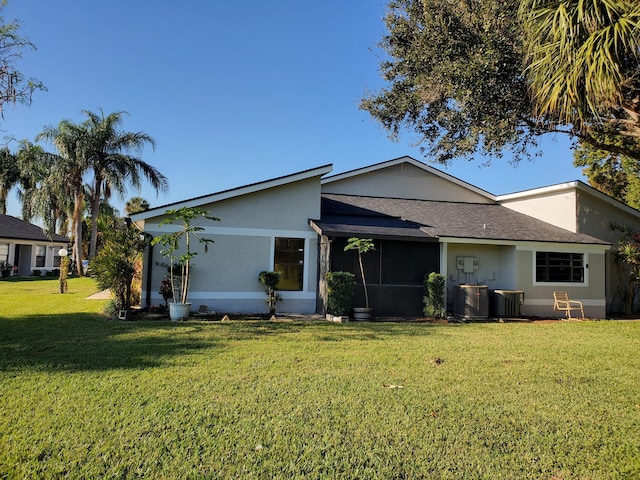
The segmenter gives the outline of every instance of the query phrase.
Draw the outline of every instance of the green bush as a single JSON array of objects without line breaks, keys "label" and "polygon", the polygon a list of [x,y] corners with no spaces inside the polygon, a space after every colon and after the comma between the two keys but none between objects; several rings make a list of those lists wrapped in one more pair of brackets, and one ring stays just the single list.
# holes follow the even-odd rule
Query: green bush
[{"label": "green bush", "polygon": [[147,245],[146,239],[140,237],[139,232],[136,228],[118,224],[104,234],[104,242],[99,254],[91,261],[91,269],[100,287],[104,289],[110,289],[115,299],[115,310],[126,310],[130,308],[133,302],[132,283],[137,274],[136,267],[136,260]]},{"label": "green bush", "polygon": [[32,272],[33,277],[34,276],[39,277],[42,275],[42,271],[38,269],[34,269]]},{"label": "green bush", "polygon": [[425,294],[423,298],[424,306],[423,313],[424,311],[425,316],[433,318],[444,318],[446,315],[444,301],[445,303],[445,292],[446,278],[442,275],[436,272],[432,272],[424,277],[424,290]]},{"label": "green bush", "polygon": [[271,315],[275,314],[276,310],[276,303],[282,299],[277,290],[277,287],[280,281],[281,276],[281,272],[271,271],[261,271],[258,278],[260,282],[267,287],[267,294],[266,301],[269,307],[269,311]]},{"label": "green bush", "polygon": [[325,277],[327,282],[328,303],[327,308],[328,313],[338,316],[347,316],[351,307],[355,285],[355,275],[351,273],[339,271],[337,272],[328,272]]}]

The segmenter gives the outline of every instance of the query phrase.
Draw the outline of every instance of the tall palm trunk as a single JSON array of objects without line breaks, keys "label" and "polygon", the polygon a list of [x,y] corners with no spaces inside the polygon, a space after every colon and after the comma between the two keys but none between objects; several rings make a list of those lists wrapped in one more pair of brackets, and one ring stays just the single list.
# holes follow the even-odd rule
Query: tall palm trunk
[{"label": "tall palm trunk", "polygon": [[80,190],[76,190],[74,197],[73,226],[72,228],[74,232],[75,239],[74,250],[74,254],[76,265],[76,269],[79,276],[83,276],[84,272],[82,266],[82,214],[84,199],[84,193]]},{"label": "tall palm trunk", "polygon": [[363,264],[362,260],[362,256],[360,252],[358,252],[358,257],[361,274],[363,282],[363,286],[365,298],[365,306],[368,310],[369,306],[369,300],[366,282]]},{"label": "tall palm trunk", "polygon": [[95,190],[92,206],[91,219],[92,217],[91,226],[91,230],[89,251],[89,255],[88,259],[91,260],[95,257],[97,249],[98,223],[98,219],[100,210],[100,202],[102,191],[103,178],[97,176],[94,180]]}]

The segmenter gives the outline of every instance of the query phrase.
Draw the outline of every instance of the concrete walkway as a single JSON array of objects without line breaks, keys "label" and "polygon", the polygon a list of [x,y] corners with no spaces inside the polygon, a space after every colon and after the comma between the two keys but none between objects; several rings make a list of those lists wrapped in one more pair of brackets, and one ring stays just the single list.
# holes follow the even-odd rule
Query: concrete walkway
[{"label": "concrete walkway", "polygon": [[111,298],[111,293],[109,289],[108,289],[101,291],[94,294],[86,298],[86,299],[91,300],[107,300]]}]

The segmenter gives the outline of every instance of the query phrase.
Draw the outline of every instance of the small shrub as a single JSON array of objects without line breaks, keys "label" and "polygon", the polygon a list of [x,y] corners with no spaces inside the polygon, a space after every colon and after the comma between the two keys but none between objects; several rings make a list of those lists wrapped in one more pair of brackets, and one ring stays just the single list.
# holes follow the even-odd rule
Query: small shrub
[{"label": "small shrub", "polygon": [[42,271],[38,269],[34,269],[32,272],[33,277],[34,276],[39,277],[42,275]]},{"label": "small shrub", "polygon": [[51,271],[52,276],[57,277],[61,276],[60,275],[60,269],[56,268]]},{"label": "small shrub", "polygon": [[166,276],[165,276],[161,283],[159,292],[162,296],[164,301],[164,307],[168,310],[168,301],[173,299],[173,292],[171,280]]},{"label": "small shrub", "polygon": [[103,313],[107,316],[113,319],[117,318],[120,309],[117,300],[112,298],[106,302],[103,308]]},{"label": "small shrub", "polygon": [[424,306],[423,313],[424,311],[425,316],[433,318],[444,318],[446,315],[444,303],[445,299],[445,291],[446,279],[443,275],[433,272],[424,276],[424,286],[425,294],[423,298]]},{"label": "small shrub", "polygon": [[355,285],[355,275],[351,273],[338,271],[339,272],[328,272],[325,277],[327,282],[327,288],[328,298],[327,309],[328,313],[338,316],[347,316],[352,305]]},{"label": "small shrub", "polygon": [[269,312],[273,315],[276,310],[276,303],[281,300],[281,296],[279,294],[277,290],[277,285],[279,284],[281,276],[281,272],[269,271],[261,271],[258,278],[260,282],[267,287],[267,294],[266,301],[269,307]]}]

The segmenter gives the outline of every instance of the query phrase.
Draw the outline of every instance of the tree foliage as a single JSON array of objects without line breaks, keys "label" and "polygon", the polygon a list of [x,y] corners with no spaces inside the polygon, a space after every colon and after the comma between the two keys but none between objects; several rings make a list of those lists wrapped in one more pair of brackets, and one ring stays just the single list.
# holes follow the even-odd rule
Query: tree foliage
[{"label": "tree foliage", "polygon": [[18,183],[20,179],[20,172],[14,155],[7,146],[0,148],[0,214],[7,215],[7,200],[8,194],[12,187]]},{"label": "tree foliage", "polygon": [[126,203],[125,208],[125,216],[129,217],[130,215],[148,210],[150,206],[149,202],[145,199],[139,196],[135,196],[130,198]]},{"label": "tree foliage", "polygon": [[[516,161],[529,157],[540,135],[552,132],[562,132],[602,150],[617,151],[640,161],[640,142],[633,132],[635,119],[632,107],[639,97],[638,80],[638,3],[631,0],[526,0],[510,2],[495,0],[391,0],[384,20],[388,30],[380,45],[388,55],[381,63],[381,73],[387,84],[381,91],[365,97],[360,104],[395,137],[407,130],[415,130],[424,153],[439,162],[446,163],[456,158],[473,158],[476,154],[500,158],[507,149]],[[630,140],[630,148],[601,142],[597,135],[606,124],[616,124],[618,134]],[[555,76],[558,61],[565,67],[577,63],[582,66],[575,71],[574,91],[561,84],[567,73]],[[563,11],[571,21],[569,30],[562,30],[568,25],[558,19]],[[606,5],[615,4],[611,14],[602,11]],[[597,11],[596,18],[586,12]],[[549,87],[550,78],[558,81]],[[620,74],[612,79],[613,70]],[[588,65],[596,65],[591,72]]]},{"label": "tree foliage", "polygon": [[[574,166],[583,168],[583,173],[587,178],[590,185],[600,191],[636,209],[640,209],[640,166],[636,160],[628,156],[596,148],[587,143],[581,143],[574,149]],[[627,138],[622,138],[615,133],[601,142],[614,144],[629,143]],[[607,133],[600,133],[596,138],[606,137]],[[608,127],[614,129],[613,125]]]},{"label": "tree foliage", "polygon": [[[87,167],[93,174],[88,193],[91,200],[91,219],[96,220],[99,215],[101,200],[111,198],[112,191],[124,196],[128,184],[138,188],[141,186],[141,178],[145,177],[156,191],[166,191],[168,187],[168,180],[157,169],[130,152],[138,153],[142,151],[143,147],[148,144],[155,148],[155,142],[153,138],[144,132],[128,132],[119,130],[126,112],[119,111],[111,113],[105,116],[104,112],[95,113],[87,110],[82,110],[87,118],[80,126],[86,132],[82,147],[82,151]],[[97,222],[93,220],[90,238],[89,259],[95,256],[97,245]]]},{"label": "tree foliage", "polygon": [[58,171],[56,167],[61,160],[57,155],[46,152],[42,147],[26,140],[21,140],[16,155],[16,166],[20,173],[18,192],[18,197],[22,204],[22,216],[27,221],[35,217],[42,219],[46,231],[50,233],[58,232],[62,235],[68,235],[68,222],[73,203],[73,197],[69,194],[68,185],[63,177],[56,175]]},{"label": "tree foliage", "polygon": [[99,253],[90,263],[92,275],[96,278],[101,288],[109,288],[115,297],[116,309],[125,310],[130,308],[132,301],[132,285],[134,278],[141,273],[136,271],[136,260],[144,250],[149,242],[141,235],[138,229],[127,225],[123,222],[114,218],[111,227],[105,234],[104,243]]},{"label": "tree foliage", "polygon": [[[17,64],[25,49],[35,49],[34,45],[26,38],[19,34],[20,22],[16,20],[8,22],[0,14],[0,115],[4,115],[5,105],[19,103],[30,105],[33,93],[38,90],[45,90],[44,85],[38,79],[25,77],[18,69]],[[6,5],[6,0],[1,0],[0,5],[0,12]]]}]

